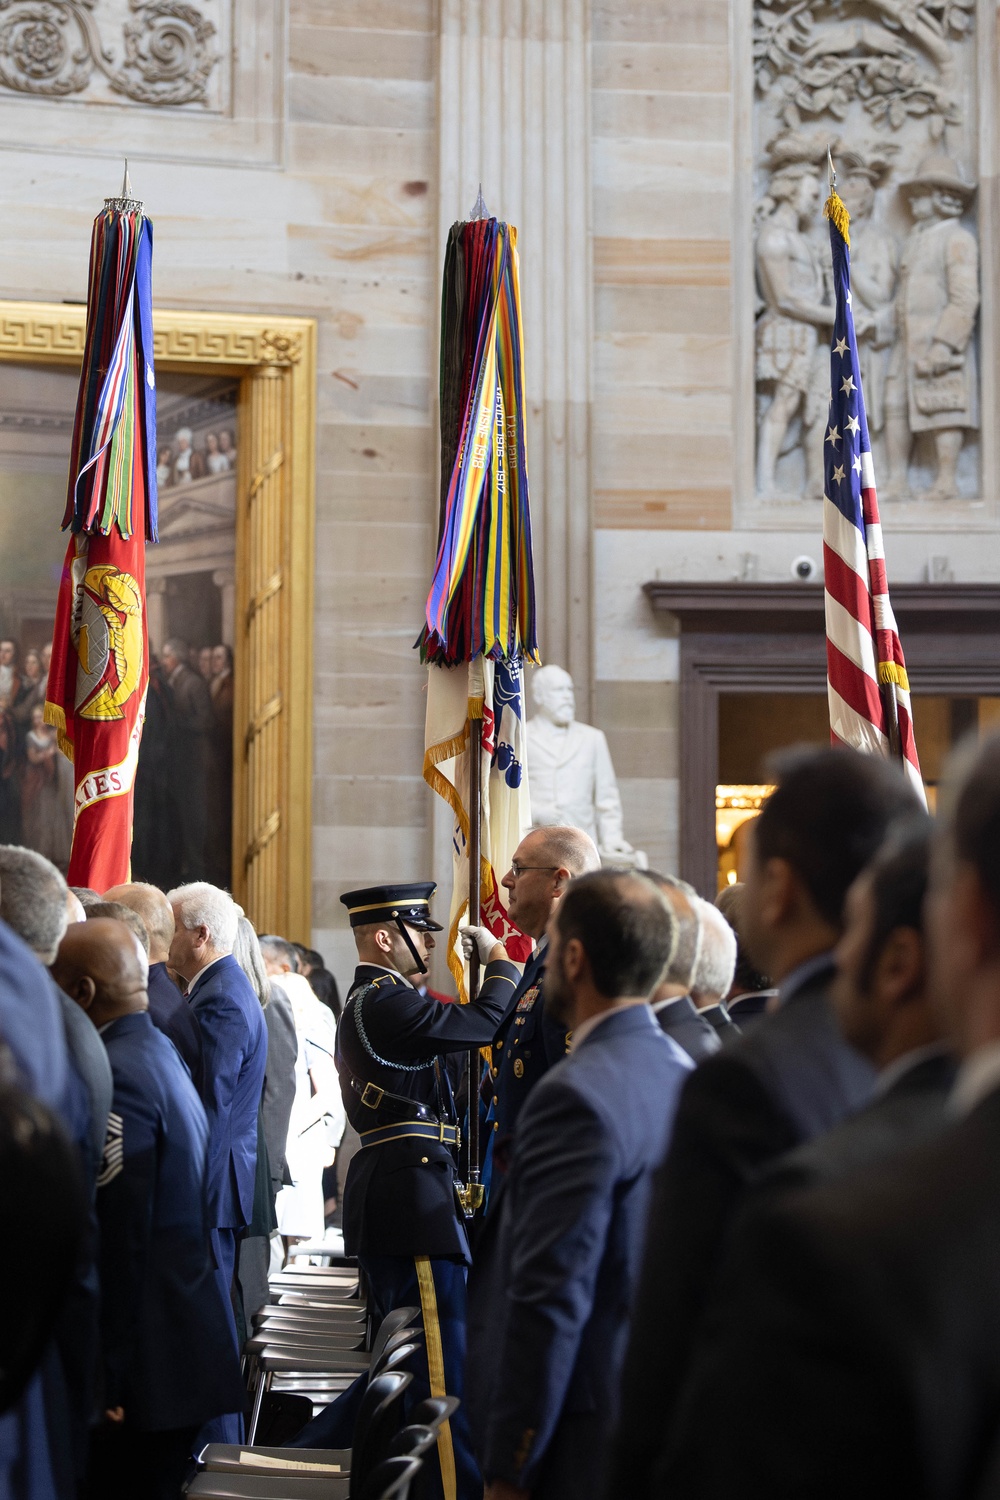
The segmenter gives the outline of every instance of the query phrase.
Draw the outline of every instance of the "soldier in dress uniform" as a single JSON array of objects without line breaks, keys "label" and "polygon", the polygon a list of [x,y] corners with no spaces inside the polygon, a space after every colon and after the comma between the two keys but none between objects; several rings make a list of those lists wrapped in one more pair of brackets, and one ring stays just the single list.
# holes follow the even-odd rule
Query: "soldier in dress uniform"
[{"label": "soldier in dress uniform", "polygon": [[[426,960],[442,927],[428,913],[435,886],[431,882],[375,887],[343,894],[360,959],[337,1031],[336,1059],[347,1116],[360,1137],[361,1149],[351,1161],[344,1194],[344,1246],[365,1271],[376,1320],[401,1305],[421,1307],[425,1344],[413,1363],[415,1377],[406,1394],[411,1405],[429,1394],[462,1396],[465,1350],[465,1289],[470,1246],[455,1190],[459,1141],[458,1115],[442,1055],[489,1045],[521,976],[498,943],[493,945],[477,1001],[465,1006],[439,1002],[415,987],[427,972]],[[471,1448],[463,1406],[438,1437],[439,1476],[431,1472],[432,1492],[446,1500],[481,1500],[483,1485]],[[295,1441],[297,1446],[344,1446],[360,1392],[353,1388],[305,1428]]]}]

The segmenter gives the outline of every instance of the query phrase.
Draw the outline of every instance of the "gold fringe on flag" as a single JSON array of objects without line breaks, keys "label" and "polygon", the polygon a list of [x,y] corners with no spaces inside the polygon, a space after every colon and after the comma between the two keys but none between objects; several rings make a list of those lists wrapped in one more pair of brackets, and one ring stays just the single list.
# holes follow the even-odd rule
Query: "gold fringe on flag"
[{"label": "gold fringe on flag", "polygon": [[850,246],[850,238],[849,231],[850,217],[848,209],[836,190],[832,189],[824,207],[824,216],[834,224],[844,241],[845,245]]},{"label": "gold fringe on flag", "polygon": [[905,669],[894,662],[878,662],[878,682],[883,685],[894,684],[904,691],[909,692],[908,676]]}]

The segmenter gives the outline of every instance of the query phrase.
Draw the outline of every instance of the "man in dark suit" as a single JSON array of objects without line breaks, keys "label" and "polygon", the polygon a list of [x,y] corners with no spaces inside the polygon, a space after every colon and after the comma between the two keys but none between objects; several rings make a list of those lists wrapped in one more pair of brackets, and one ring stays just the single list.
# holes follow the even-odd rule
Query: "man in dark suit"
[{"label": "man in dark suit", "polygon": [[172,907],[164,893],[155,886],[139,881],[111,888],[105,895],[105,901],[119,903],[129,908],[138,916],[146,930],[149,947],[149,1015],[154,1025],[171,1039],[188,1067],[199,1094],[204,1092],[203,1066],[200,1031],[193,1009],[170,975],[167,962],[175,927]]},{"label": "man in dark suit", "polygon": [[747,942],[754,960],[780,982],[781,1007],[693,1072],[684,1089],[670,1149],[657,1176],[643,1271],[624,1379],[623,1415],[616,1441],[608,1495],[648,1496],[660,1443],[687,1377],[706,1298],[724,1240],[750,1180],[780,1155],[829,1128],[868,1102],[874,1083],[874,1069],[841,1037],[827,998],[833,971],[832,951],[841,934],[844,898],[850,885],[882,843],[891,824],[919,806],[895,765],[844,748],[793,753],[774,765],[778,785],[751,828],[747,890]]},{"label": "man in dark suit", "polygon": [[[914,1500],[960,1500],[997,1495],[995,1458],[1000,1427],[1000,1296],[996,1274],[1000,1216],[1000,739],[992,738],[966,760],[958,785],[941,791],[945,820],[936,837],[926,911],[932,991],[962,1062],[948,1112],[952,1121],[931,1138],[884,1161],[803,1192],[768,1195],[749,1205],[733,1236],[705,1325],[697,1373],[688,1390],[656,1493],[706,1500],[712,1497],[832,1500],[901,1496]],[[723,1425],[709,1418],[704,1402],[723,1387],[740,1392]]]},{"label": "man in dark suit", "polygon": [[[362,1144],[349,1166],[344,1199],[344,1236],[347,1253],[357,1257],[368,1278],[370,1298],[377,1321],[396,1306],[420,1306],[425,1339],[407,1395],[408,1406],[428,1395],[463,1395],[466,1273],[470,1258],[468,1236],[456,1200],[458,1117],[444,1060],[447,1054],[489,1045],[520,977],[499,944],[493,942],[477,1001],[463,1006],[437,1001],[417,989],[441,926],[428,915],[433,882],[367,888],[343,894],[360,959],[336,1033],[336,1059],[346,1113]],[[438,1436],[437,1457],[427,1476],[431,1495],[449,1500],[481,1500],[482,1482],[472,1453],[464,1404]],[[364,1383],[358,1383],[305,1428],[295,1441],[302,1447],[347,1446]]]},{"label": "man in dark suit", "polygon": [[[569,1037],[565,1024],[546,1008],[544,987],[549,922],[572,878],[601,869],[600,855],[590,836],[576,828],[554,826],[530,831],[519,843],[502,883],[508,894],[508,917],[537,944],[493,1037],[485,1118],[484,1182],[487,1188],[486,1212],[474,1225],[474,1253],[468,1291],[468,1355],[466,1366],[465,1401],[471,1425],[483,1426],[493,1329],[489,1290],[481,1296],[480,1285],[490,1289],[495,1278],[502,1192],[516,1121],[530,1093],[547,1071],[567,1054]],[[484,958],[492,952],[493,940],[487,929],[466,927],[462,932],[467,954],[477,942]]]},{"label": "man in dark suit", "polygon": [[193,1441],[204,1420],[239,1404],[244,1397],[238,1359],[211,1257],[206,1186],[208,1128],[205,1112],[176,1049],[151,1025],[146,1006],[147,963],[139,942],[124,924],[100,917],[70,928],[60,947],[54,976],[104,1039],[114,1079],[113,1105],[97,1197],[100,1226],[101,1312],[104,1421],[94,1436],[90,1470],[90,1490],[111,1500],[129,1500],[139,1493],[157,1500],[177,1500]]},{"label": "man in dark suit", "polygon": [[[203,1099],[208,1119],[208,1198],[213,1247],[220,1285],[230,1314],[234,1347],[238,1339],[232,1299],[237,1240],[252,1218],[256,1166],[258,1115],[266,1067],[267,1033],[259,998],[232,954],[241,910],[227,893],[202,881],[178,888],[168,894],[176,923],[168,965],[188,982],[188,998],[201,1032],[204,1073]],[[212,1420],[204,1430],[205,1441],[240,1442],[243,1428],[242,1412],[232,1412],[229,1417]]]},{"label": "man in dark suit", "polygon": [[[44,1406],[55,1489],[61,1494],[71,1494],[85,1472],[89,1427],[94,1409],[99,1292],[95,1257],[97,1232],[93,1204],[111,1105],[112,1087],[111,1069],[99,1037],[79,1009],[47,973],[45,983],[55,995],[68,1050],[68,1074],[59,1112],[78,1151],[89,1196],[90,1222],[44,1375]],[[63,876],[49,860],[34,851],[4,845],[0,850],[0,912],[30,947],[42,964],[52,964],[67,927],[69,892]],[[63,1444],[52,1441],[55,1433],[65,1431],[70,1441]]]},{"label": "man in dark suit", "polygon": [[572,1052],[539,1082],[520,1115],[502,1210],[500,1269],[492,1307],[494,1336],[487,1428],[481,1439],[487,1500],[569,1500],[599,1492],[609,1434],[614,1420],[629,1308],[637,1272],[652,1173],[665,1148],[682,1081],[694,1064],[657,1026],[646,1002],[673,949],[674,930],[669,908],[647,879],[619,872],[597,872],[572,882],[549,923],[548,1005],[573,1035]]},{"label": "man in dark suit", "polygon": [[700,926],[694,903],[697,898],[693,888],[673,877],[647,871],[647,877],[657,885],[673,911],[677,936],[672,958],[652,997],[652,1009],[660,1027],[697,1063],[719,1051],[721,1043],[713,1028],[701,1017],[691,996],[701,937]]},{"label": "man in dark suit", "polygon": [[878,1071],[872,1103],[830,1130],[794,1150],[763,1176],[755,1192],[808,1186],[840,1177],[940,1130],[946,1121],[946,1103],[955,1079],[956,1063],[944,1037],[941,1019],[928,990],[923,922],[930,850],[930,824],[922,816],[893,838],[851,886],[845,905],[845,931],[835,951],[837,971],[831,987],[831,999],[842,1034]]}]

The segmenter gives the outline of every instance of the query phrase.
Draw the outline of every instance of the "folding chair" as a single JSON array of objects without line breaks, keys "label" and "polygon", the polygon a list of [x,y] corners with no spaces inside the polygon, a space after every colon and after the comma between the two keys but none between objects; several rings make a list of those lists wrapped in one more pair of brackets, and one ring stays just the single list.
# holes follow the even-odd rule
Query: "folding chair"
[{"label": "folding chair", "polygon": [[[365,1394],[355,1429],[355,1447],[351,1450],[225,1449],[226,1455],[246,1454],[254,1466],[244,1465],[227,1456],[226,1466],[202,1470],[190,1483],[186,1492],[194,1500],[350,1500],[389,1454],[423,1454],[436,1440],[436,1431],[425,1425],[399,1430],[402,1395],[413,1377],[406,1372],[390,1371],[374,1376]],[[200,1457],[204,1460],[224,1450],[224,1445],[209,1445]]]}]

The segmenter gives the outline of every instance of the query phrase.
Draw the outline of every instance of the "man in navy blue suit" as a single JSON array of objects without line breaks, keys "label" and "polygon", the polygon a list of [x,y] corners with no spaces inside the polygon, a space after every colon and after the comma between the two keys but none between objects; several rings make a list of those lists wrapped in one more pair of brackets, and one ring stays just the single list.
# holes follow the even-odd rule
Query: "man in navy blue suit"
[{"label": "man in navy blue suit", "polygon": [[[232,954],[237,934],[240,909],[228,893],[207,883],[199,882],[177,888],[168,894],[174,912],[175,928],[168,964],[188,982],[188,998],[200,1027],[204,1075],[203,1099],[209,1124],[208,1165],[209,1215],[220,1286],[225,1294],[235,1346],[237,1337],[232,1295],[237,1242],[252,1216],[256,1164],[258,1112],[266,1070],[267,1034],[262,1008],[254,989]],[[204,1431],[205,1441],[239,1442],[242,1437],[242,1412],[210,1424]]]},{"label": "man in navy blue suit", "polygon": [[[493,1337],[489,1290],[496,1276],[497,1234],[504,1181],[516,1121],[531,1091],[552,1065],[565,1057],[568,1044],[567,1026],[550,1014],[545,1003],[545,975],[548,945],[547,926],[571,879],[600,868],[600,854],[588,834],[571,827],[548,827],[531,831],[520,841],[502,883],[508,894],[508,917],[520,930],[535,940],[536,946],[511,997],[493,1039],[485,1123],[484,1178],[488,1193],[486,1216],[474,1226],[473,1259],[468,1288],[468,1338],[470,1351],[464,1397],[471,1425],[483,1424],[487,1394],[488,1353]],[[467,926],[461,930],[467,957],[477,945],[483,962],[508,956],[486,928]]]},{"label": "man in navy blue suit", "polygon": [[123,923],[100,917],[69,928],[53,968],[55,978],[100,1032],[111,1064],[114,1088],[107,1143],[98,1182],[104,1422],[95,1433],[91,1451],[90,1489],[108,1500],[127,1500],[139,1494],[154,1500],[177,1500],[196,1432],[207,1419],[241,1404],[243,1389],[227,1311],[212,1263],[206,1187],[208,1128],[205,1112],[177,1050],[153,1025],[147,1011],[147,961],[137,938]]},{"label": "man in navy blue suit", "polygon": [[658,1492],[655,1473],[664,1432],[673,1418],[697,1345],[712,1279],[733,1221],[753,1181],[782,1155],[828,1130],[869,1102],[875,1082],[874,1068],[840,1034],[828,999],[847,890],[878,849],[895,821],[912,815],[919,805],[896,765],[852,749],[792,750],[773,764],[777,785],[750,829],[744,926],[751,958],[780,984],[778,1008],[697,1068],[684,1087],[669,1151],[657,1172],[636,1313],[623,1378],[622,1418],[609,1470],[608,1500],[627,1495],[642,1500]]},{"label": "man in navy blue suit", "polygon": [[569,885],[550,922],[546,1004],[553,1019],[573,1032],[571,1052],[539,1081],[520,1114],[503,1198],[498,1279],[493,1305],[494,1339],[488,1425],[481,1439],[487,1500],[573,1500],[599,1492],[607,1445],[615,1414],[631,1299],[639,1266],[652,1173],[666,1146],[682,1083],[694,1064],[657,1025],[647,1001],[670,957],[676,936],[671,910],[651,882],[628,873],[592,872]]}]

